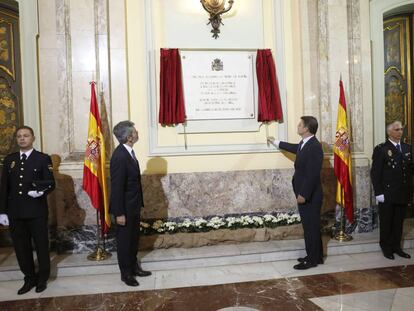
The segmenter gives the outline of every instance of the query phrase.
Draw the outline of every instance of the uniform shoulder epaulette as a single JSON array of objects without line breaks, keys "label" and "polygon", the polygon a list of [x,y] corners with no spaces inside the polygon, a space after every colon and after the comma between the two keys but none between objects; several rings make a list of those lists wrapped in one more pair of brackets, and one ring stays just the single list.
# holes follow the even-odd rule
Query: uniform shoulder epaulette
[{"label": "uniform shoulder epaulette", "polygon": [[48,157],[50,156],[46,153],[40,152],[42,151],[37,151],[38,154],[43,157]]},{"label": "uniform shoulder epaulette", "polygon": [[9,158],[12,158],[20,154],[18,153],[20,152],[15,152],[10,154],[9,154],[3,159],[5,160]]},{"label": "uniform shoulder epaulette", "polygon": [[383,143],[381,143],[375,146],[375,148],[381,148],[385,145],[384,141]]}]

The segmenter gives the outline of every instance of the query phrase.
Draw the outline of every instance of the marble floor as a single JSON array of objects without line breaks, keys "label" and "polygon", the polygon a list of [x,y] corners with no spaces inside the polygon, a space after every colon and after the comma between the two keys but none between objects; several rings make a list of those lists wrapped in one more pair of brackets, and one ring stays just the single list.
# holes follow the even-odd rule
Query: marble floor
[{"label": "marble floor", "polygon": [[[119,279],[119,275],[115,274],[63,277],[51,281],[46,291],[37,295],[33,290],[27,294],[18,297],[15,293],[22,281],[0,282],[0,310],[132,310],[276,310],[412,310],[414,303],[414,260],[401,259],[385,262],[379,252],[356,255],[348,258],[341,256],[333,256],[327,260],[325,264],[302,272],[294,272],[292,268],[293,260],[285,261],[272,264],[251,264],[228,266],[217,269],[213,267],[205,268],[179,269],[173,272],[157,271],[152,277],[138,279],[141,284],[138,288],[127,287]],[[386,267],[363,269],[365,261],[378,266],[385,264]],[[326,272],[335,268],[339,271],[350,269],[342,272]],[[414,257],[414,248],[407,251]]]},{"label": "marble floor", "polygon": [[[60,260],[59,267],[49,282],[47,290],[39,294],[33,291],[19,297],[16,292],[23,283],[13,263],[13,256],[9,251],[0,255],[0,310],[83,310],[207,310],[231,310],[235,311],[264,310],[413,310],[414,302],[414,248],[411,224],[405,243],[406,251],[412,255],[411,260],[398,257],[393,260],[385,259],[376,247],[376,233],[354,237],[354,242],[342,246],[333,241],[328,243],[326,260],[324,264],[308,270],[298,271],[292,268],[296,262],[296,258],[303,254],[303,246],[301,241],[288,241],[252,243],[185,250],[173,249],[143,254],[143,266],[154,271],[152,276],[138,279],[140,286],[136,288],[129,287],[122,283],[115,264],[110,263],[102,264],[97,267],[80,262],[73,263],[80,258],[72,255]],[[163,256],[169,259],[162,263]],[[207,264],[201,259],[206,258]]]}]

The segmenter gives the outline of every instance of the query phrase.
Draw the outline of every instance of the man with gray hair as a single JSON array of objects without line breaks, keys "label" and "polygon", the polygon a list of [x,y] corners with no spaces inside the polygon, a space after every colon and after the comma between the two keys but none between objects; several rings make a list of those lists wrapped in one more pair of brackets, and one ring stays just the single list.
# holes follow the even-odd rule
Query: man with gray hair
[{"label": "man with gray hair", "polygon": [[403,127],[401,121],[394,121],[387,125],[387,133],[388,139],[374,148],[372,157],[371,178],[376,198],[379,208],[380,232],[380,244],[384,257],[394,260],[394,253],[403,258],[411,258],[410,254],[403,251],[401,247],[401,243],[403,227],[403,222],[408,202],[410,201],[412,172],[412,161],[411,146],[401,141],[403,133]]},{"label": "man with gray hair", "polygon": [[121,279],[127,286],[138,286],[139,284],[134,276],[150,276],[151,272],[143,270],[137,259],[139,235],[140,217],[141,207],[144,205],[139,164],[134,152],[133,146],[138,140],[138,133],[133,123],[129,121],[121,121],[114,127],[113,132],[119,143],[112,155],[110,163],[111,186],[110,203],[110,213],[115,216],[117,226],[116,233],[118,262],[121,273]]}]

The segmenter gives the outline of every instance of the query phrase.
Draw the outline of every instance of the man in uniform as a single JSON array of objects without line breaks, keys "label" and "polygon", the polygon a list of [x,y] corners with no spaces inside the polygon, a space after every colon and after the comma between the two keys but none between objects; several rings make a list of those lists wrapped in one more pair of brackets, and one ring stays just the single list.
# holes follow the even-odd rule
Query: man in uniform
[{"label": "man in uniform", "polygon": [[[51,160],[49,156],[32,148],[35,137],[32,128],[23,126],[16,130],[17,143],[21,151],[8,155],[4,160],[0,189],[0,224],[9,225],[11,236],[19,266],[24,276],[24,285],[17,291],[20,296],[35,287],[38,293],[46,289],[50,271],[49,243],[48,234],[48,215],[47,194],[53,190],[55,185]],[[36,274],[33,256],[32,239],[34,243],[39,265],[38,271]]]},{"label": "man in uniform", "polygon": [[116,233],[118,262],[121,274],[121,279],[127,286],[138,286],[139,284],[135,278],[136,275],[142,277],[151,275],[151,272],[143,270],[137,259],[139,237],[140,215],[141,208],[143,205],[143,197],[139,164],[134,152],[133,146],[138,140],[138,133],[131,121],[121,121],[114,127],[113,132],[120,144],[113,152],[110,163],[111,184],[110,205],[110,213],[115,216],[117,226]]},{"label": "man in uniform", "polygon": [[411,256],[402,250],[401,245],[403,226],[403,221],[406,211],[407,205],[410,200],[410,195],[412,172],[412,161],[411,146],[401,141],[403,130],[401,121],[394,121],[387,126],[387,141],[376,146],[373,151],[372,160],[371,177],[374,189],[375,195],[379,205],[380,233],[380,244],[384,257],[390,259],[394,259],[394,253],[404,258],[410,258]]},{"label": "man in uniform", "polygon": [[298,258],[299,264],[294,265],[294,269],[302,270],[311,268],[323,263],[323,253],[320,229],[320,213],[323,196],[321,182],[321,172],[323,160],[323,152],[321,144],[315,136],[318,128],[318,123],[315,117],[309,116],[302,116],[297,128],[298,135],[300,135],[302,139],[299,144],[293,144],[275,140],[272,136],[267,140],[278,148],[288,151],[296,155],[294,166],[295,170],[292,182],[293,188],[296,198],[304,232],[305,246],[307,256]]}]

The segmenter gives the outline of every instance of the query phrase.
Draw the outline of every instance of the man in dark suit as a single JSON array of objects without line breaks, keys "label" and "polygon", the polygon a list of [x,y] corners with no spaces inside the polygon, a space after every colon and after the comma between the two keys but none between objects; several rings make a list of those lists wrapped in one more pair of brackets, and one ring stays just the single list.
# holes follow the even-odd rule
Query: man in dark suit
[{"label": "man in dark suit", "polygon": [[138,133],[131,121],[122,121],[114,127],[113,132],[119,143],[118,147],[114,151],[110,163],[111,186],[110,205],[110,213],[116,217],[117,229],[116,234],[118,262],[121,273],[121,280],[130,286],[138,286],[139,284],[134,276],[150,276],[151,272],[143,270],[137,259],[140,222],[140,214],[141,208],[144,204],[141,182],[140,167],[133,150],[133,146],[138,140]]},{"label": "man in dark suit", "polygon": [[[0,224],[9,225],[11,236],[19,266],[24,276],[24,285],[18,291],[19,295],[26,293],[36,286],[36,292],[45,291],[50,273],[49,241],[48,236],[48,213],[47,196],[55,187],[51,158],[46,154],[36,151],[33,147],[35,137],[32,128],[23,126],[16,130],[17,141],[20,151],[9,155],[4,159],[0,190]],[[32,244],[33,239],[39,265],[38,273],[35,272]]]},{"label": "man in dark suit", "polygon": [[319,264],[323,264],[323,253],[320,229],[320,213],[322,202],[321,172],[323,159],[323,152],[321,144],[315,136],[318,128],[318,123],[315,117],[309,116],[302,116],[297,128],[297,132],[302,138],[299,144],[292,144],[275,140],[269,136],[268,141],[277,147],[297,155],[294,164],[295,171],[292,181],[293,188],[296,198],[304,232],[305,245],[306,249],[306,257],[298,258],[299,264],[294,266],[295,269],[302,270],[317,266]]},{"label": "man in dark suit", "polygon": [[406,211],[407,205],[410,200],[410,194],[413,164],[411,150],[411,146],[400,141],[404,130],[400,121],[394,121],[387,126],[387,133],[388,137],[387,141],[376,146],[374,149],[372,157],[371,178],[373,185],[376,198],[379,204],[380,236],[380,246],[385,257],[392,260],[394,259],[394,253],[404,258],[412,257],[401,249],[401,243],[403,227],[403,222]]}]

